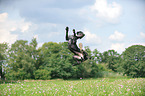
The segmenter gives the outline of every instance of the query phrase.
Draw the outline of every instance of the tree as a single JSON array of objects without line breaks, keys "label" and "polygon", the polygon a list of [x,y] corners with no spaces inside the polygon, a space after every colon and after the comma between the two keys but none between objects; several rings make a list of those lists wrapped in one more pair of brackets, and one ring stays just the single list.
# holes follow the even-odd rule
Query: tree
[{"label": "tree", "polygon": [[145,71],[145,46],[139,45],[134,45],[132,46],[127,48],[122,54],[122,56],[123,62],[122,62],[124,70],[125,70],[124,73],[125,74],[129,75],[127,76],[138,77],[145,77],[145,73],[144,75]]},{"label": "tree", "polygon": [[46,69],[50,71],[51,78],[60,78],[67,79],[71,77],[72,77],[73,70],[72,66],[71,62],[72,64],[72,58],[71,60],[72,53],[68,50],[67,45],[66,43],[58,43],[60,44],[53,42],[47,42],[49,43],[44,43],[42,47],[40,49],[40,58],[44,58],[43,59],[41,62],[41,64],[39,64],[42,69]]},{"label": "tree", "polygon": [[115,72],[122,73],[124,72],[124,69],[122,65],[123,59],[122,60],[121,56],[120,54],[118,58],[114,60],[115,64],[113,65],[114,69]]},{"label": "tree", "polygon": [[48,70],[44,69],[39,69],[35,71],[34,76],[35,74],[35,79],[47,80],[51,78],[50,73]]},{"label": "tree", "polygon": [[[21,40],[17,40],[14,44],[13,43],[9,51],[7,52],[9,52],[8,57],[8,61],[7,72],[5,76],[9,79],[26,79],[34,78],[35,65],[37,56],[36,49],[37,44],[36,39],[32,39],[32,42],[29,44],[28,45],[28,41]],[[12,78],[11,77],[12,75]]]},{"label": "tree", "polygon": [[88,47],[90,46],[85,46],[85,50],[90,58],[92,56],[92,52],[90,48]]},{"label": "tree", "polygon": [[[3,69],[2,70],[3,66],[5,60],[6,62],[7,57],[7,53],[8,45],[7,43],[1,43],[0,46],[0,74],[1,78],[4,78]],[[5,62],[5,64],[6,64],[6,63]]]},{"label": "tree", "polygon": [[85,61],[79,65],[77,67],[76,74],[76,78],[89,78],[91,75],[92,67],[91,69],[92,65],[91,60],[87,60]]},{"label": "tree", "polygon": [[107,62],[107,66],[108,68],[114,70],[112,71],[116,71],[116,67],[115,66],[117,63],[119,59],[119,54],[114,50],[108,50],[108,55]]},{"label": "tree", "polygon": [[93,56],[94,60],[98,63],[106,64],[107,67],[112,70],[116,72],[119,65],[115,65],[118,64],[120,63],[118,63],[120,59],[120,55],[114,50],[111,50],[105,51],[102,53],[100,53],[96,48],[93,52]]},{"label": "tree", "polygon": [[[88,58],[89,59],[81,63],[78,67],[77,72],[76,70],[77,74],[76,72],[77,76],[77,78],[87,78],[91,76],[91,74],[90,74],[92,69],[91,66],[92,68],[92,63],[94,63],[93,60],[91,60]],[[87,46],[86,45],[85,50],[90,58],[91,56],[92,58],[92,54],[91,49]]]},{"label": "tree", "polygon": [[101,63],[102,61],[103,56],[96,48],[93,52],[93,57],[92,55],[93,59],[94,60],[95,60],[97,64]]},{"label": "tree", "polygon": [[76,74],[77,76],[75,77],[80,78],[86,78],[93,77],[91,78],[95,77],[99,77],[98,74],[99,71],[104,71],[104,69],[102,65],[98,64],[100,62],[99,58],[100,60],[99,55],[100,54],[98,50],[96,48],[93,52],[93,55],[92,52],[88,46],[86,48],[85,46],[85,51],[88,53],[89,57],[92,57],[90,58],[79,65],[77,67]]}]

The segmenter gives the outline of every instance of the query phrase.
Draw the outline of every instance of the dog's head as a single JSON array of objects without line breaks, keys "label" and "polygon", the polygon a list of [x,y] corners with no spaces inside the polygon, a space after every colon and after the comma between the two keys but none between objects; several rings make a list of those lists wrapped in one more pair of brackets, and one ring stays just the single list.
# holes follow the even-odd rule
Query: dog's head
[{"label": "dog's head", "polygon": [[78,31],[77,33],[77,37],[80,39],[84,37],[85,35],[82,31]]}]

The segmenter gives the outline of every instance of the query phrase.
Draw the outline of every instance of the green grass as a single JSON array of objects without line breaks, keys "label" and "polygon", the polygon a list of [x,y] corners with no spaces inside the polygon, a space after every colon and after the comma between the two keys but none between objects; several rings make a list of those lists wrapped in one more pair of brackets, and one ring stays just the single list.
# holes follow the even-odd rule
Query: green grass
[{"label": "green grass", "polygon": [[67,80],[69,81],[63,80],[56,80],[48,81],[50,80],[45,81],[37,80],[21,81],[16,82],[18,83],[14,83],[0,84],[0,96],[40,96],[106,96],[129,96],[145,96],[145,78],[141,78],[123,79],[116,79],[102,78],[100,79],[96,79],[78,80]]}]

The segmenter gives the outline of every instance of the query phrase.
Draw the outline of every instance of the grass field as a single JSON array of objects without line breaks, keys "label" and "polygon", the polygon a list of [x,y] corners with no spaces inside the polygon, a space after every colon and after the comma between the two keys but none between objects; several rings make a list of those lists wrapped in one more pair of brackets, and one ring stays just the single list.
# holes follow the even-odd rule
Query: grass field
[{"label": "grass field", "polygon": [[49,80],[45,81],[37,80],[30,80],[18,81],[15,83],[5,83],[0,84],[0,96],[40,96],[106,96],[129,96],[145,96],[145,78],[141,78],[123,79],[116,79],[103,78],[99,79],[90,79],[82,80],[84,79],[78,80]]}]

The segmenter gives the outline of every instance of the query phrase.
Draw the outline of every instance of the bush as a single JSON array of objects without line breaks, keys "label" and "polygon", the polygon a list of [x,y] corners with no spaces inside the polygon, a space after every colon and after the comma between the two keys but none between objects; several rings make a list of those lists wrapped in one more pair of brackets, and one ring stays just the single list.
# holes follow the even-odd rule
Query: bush
[{"label": "bush", "polygon": [[37,79],[46,80],[51,78],[50,73],[48,70],[44,69],[40,69],[36,70],[34,74],[36,80]]},{"label": "bush", "polygon": [[97,73],[96,76],[96,77],[101,78],[123,78],[126,77],[122,75],[124,74],[120,74],[112,71],[101,71]]},{"label": "bush", "polygon": [[18,71],[17,72],[15,71],[10,70],[10,72],[7,72],[5,75],[6,79],[9,80],[22,80],[30,78],[30,74],[28,72],[28,74],[22,69],[18,68]]},{"label": "bush", "polygon": [[101,72],[106,71],[108,71],[108,69],[107,69],[105,64],[103,63],[101,64],[95,64],[92,66],[91,77],[93,77],[98,78],[99,76],[99,78],[102,77],[103,77],[103,73]]}]

